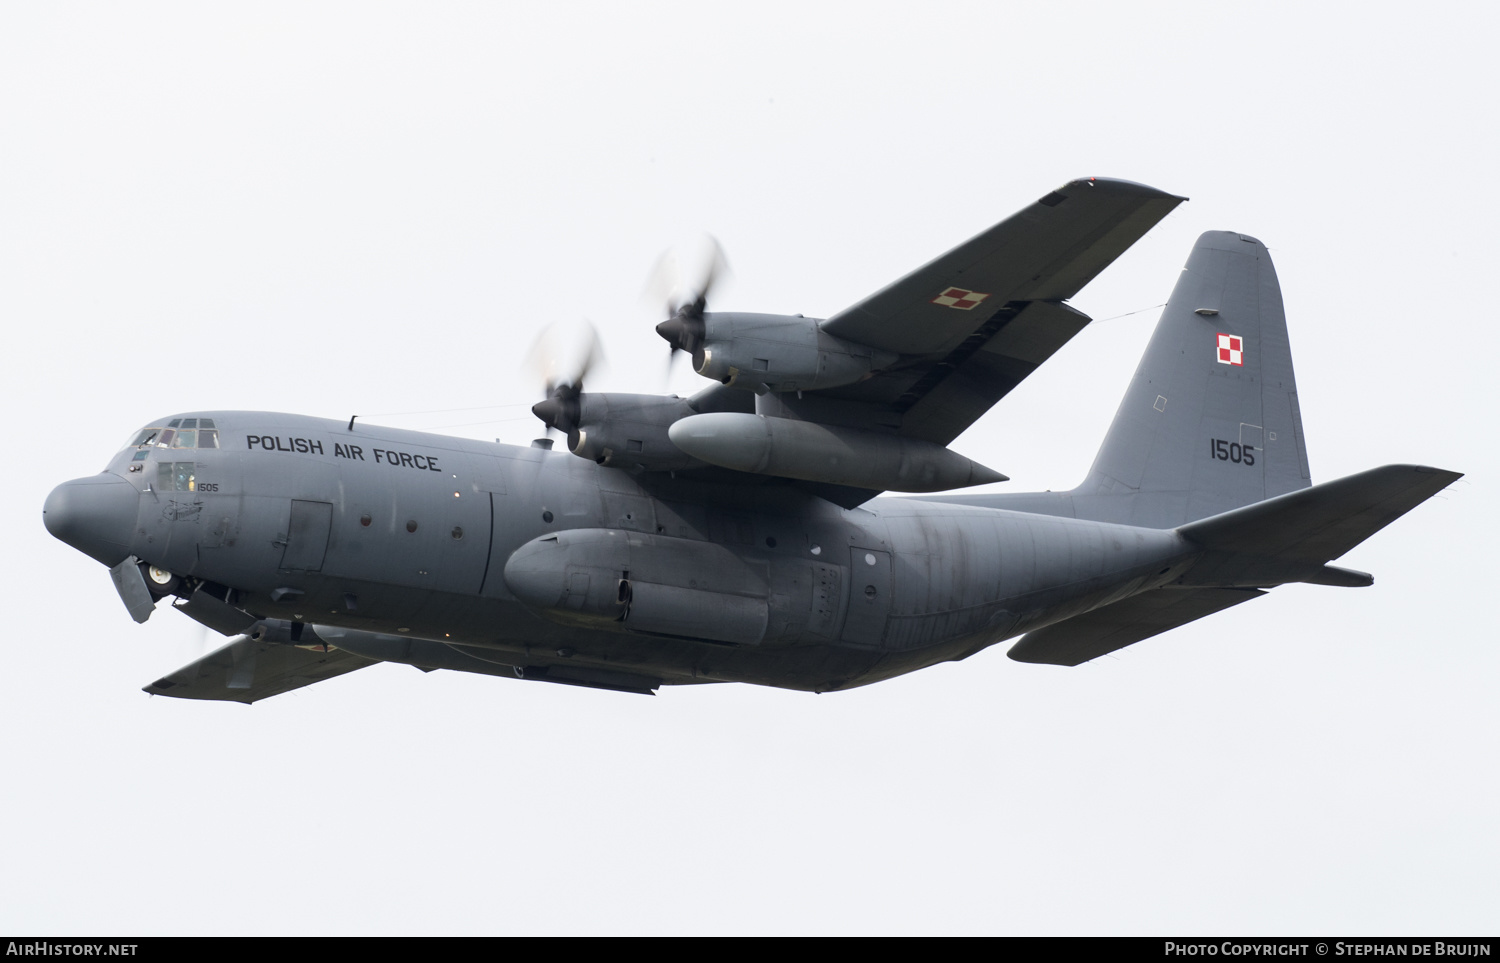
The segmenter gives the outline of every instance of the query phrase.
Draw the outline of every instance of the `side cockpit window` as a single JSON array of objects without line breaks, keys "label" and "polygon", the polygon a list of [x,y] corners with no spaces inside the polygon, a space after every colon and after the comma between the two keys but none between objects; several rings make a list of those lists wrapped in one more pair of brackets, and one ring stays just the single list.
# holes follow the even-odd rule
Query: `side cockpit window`
[{"label": "side cockpit window", "polygon": [[167,491],[196,492],[195,464],[191,462],[175,462],[161,461],[158,465],[157,491]]}]

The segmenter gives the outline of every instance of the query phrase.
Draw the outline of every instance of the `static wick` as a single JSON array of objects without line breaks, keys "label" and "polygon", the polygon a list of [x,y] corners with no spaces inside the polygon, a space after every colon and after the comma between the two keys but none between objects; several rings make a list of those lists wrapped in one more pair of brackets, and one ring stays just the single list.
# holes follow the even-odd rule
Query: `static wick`
[{"label": "static wick", "polygon": [[355,420],[358,416],[356,415],[352,415],[349,422],[347,430],[351,432],[353,431],[354,424]]}]

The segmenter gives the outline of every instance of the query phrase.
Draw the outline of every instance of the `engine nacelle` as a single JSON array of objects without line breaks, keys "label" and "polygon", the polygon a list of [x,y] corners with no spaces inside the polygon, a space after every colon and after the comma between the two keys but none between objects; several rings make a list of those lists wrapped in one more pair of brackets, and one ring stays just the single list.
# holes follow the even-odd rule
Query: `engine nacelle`
[{"label": "engine nacelle", "polygon": [[585,393],[579,396],[579,419],[577,429],[569,435],[569,447],[572,453],[606,466],[634,470],[663,471],[702,467],[704,463],[682,452],[668,439],[668,429],[676,421],[696,413],[684,399],[674,396],[615,393]]},{"label": "engine nacelle", "polygon": [[712,313],[704,315],[704,340],[701,354],[695,352],[698,373],[726,384],[762,391],[786,392],[829,388],[858,382],[874,371],[897,361],[896,354],[848,342],[823,332],[816,320],[801,317],[760,314]]}]

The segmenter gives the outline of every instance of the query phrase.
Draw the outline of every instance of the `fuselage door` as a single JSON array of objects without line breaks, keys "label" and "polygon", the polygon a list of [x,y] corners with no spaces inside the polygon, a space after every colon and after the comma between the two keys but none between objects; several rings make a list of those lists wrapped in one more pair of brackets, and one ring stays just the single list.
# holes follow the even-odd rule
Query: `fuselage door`
[{"label": "fuselage door", "polygon": [[332,505],[326,502],[292,500],[290,518],[280,567],[282,571],[297,572],[321,572],[331,531]]},{"label": "fuselage door", "polygon": [[879,645],[883,638],[886,620],[891,604],[891,558],[889,553],[873,549],[850,547],[849,600],[842,636],[843,641],[858,644]]}]

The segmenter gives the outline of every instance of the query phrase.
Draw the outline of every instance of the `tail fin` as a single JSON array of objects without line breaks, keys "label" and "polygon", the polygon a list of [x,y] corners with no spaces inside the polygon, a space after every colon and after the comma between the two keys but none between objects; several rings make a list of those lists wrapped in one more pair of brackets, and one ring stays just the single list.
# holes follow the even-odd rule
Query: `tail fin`
[{"label": "tail fin", "polygon": [[1253,238],[1231,232],[1208,232],[1198,239],[1086,480],[1070,494],[1078,517],[1167,529],[1309,486],[1310,480],[1283,304],[1276,274],[1265,245]]}]

